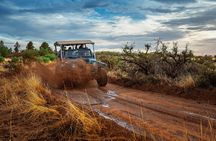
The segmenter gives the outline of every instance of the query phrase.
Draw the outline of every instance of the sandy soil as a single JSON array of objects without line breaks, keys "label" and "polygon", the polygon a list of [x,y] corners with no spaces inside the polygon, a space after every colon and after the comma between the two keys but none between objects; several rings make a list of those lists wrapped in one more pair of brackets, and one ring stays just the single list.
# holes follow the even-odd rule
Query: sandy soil
[{"label": "sandy soil", "polygon": [[108,84],[105,88],[98,88],[95,82],[91,82],[87,87],[70,90],[54,90],[58,93],[63,93],[67,96],[73,101],[94,111],[95,111],[105,118],[112,120],[118,124],[136,133],[149,136],[154,139],[159,140],[180,140],[178,141],[186,140],[216,140],[216,106],[197,102],[195,101],[161,94],[127,88],[112,84]]}]

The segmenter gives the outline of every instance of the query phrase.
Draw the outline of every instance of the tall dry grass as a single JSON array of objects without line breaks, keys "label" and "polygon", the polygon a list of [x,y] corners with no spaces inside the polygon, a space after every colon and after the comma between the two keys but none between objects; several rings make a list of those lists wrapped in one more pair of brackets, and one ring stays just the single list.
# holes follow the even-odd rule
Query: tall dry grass
[{"label": "tall dry grass", "polygon": [[195,81],[191,75],[184,75],[186,76],[182,76],[180,80],[177,82],[177,86],[178,86],[185,89],[194,88],[195,86]]},{"label": "tall dry grass", "polygon": [[86,139],[97,138],[97,135],[101,130],[99,125],[95,118],[93,118],[89,115],[81,110],[75,105],[65,98],[61,96],[53,96],[51,91],[43,85],[41,79],[37,76],[33,74],[29,74],[26,76],[19,76],[12,78],[4,78],[0,80],[0,133],[0,140],[35,140],[33,139],[42,140],[63,140]]}]

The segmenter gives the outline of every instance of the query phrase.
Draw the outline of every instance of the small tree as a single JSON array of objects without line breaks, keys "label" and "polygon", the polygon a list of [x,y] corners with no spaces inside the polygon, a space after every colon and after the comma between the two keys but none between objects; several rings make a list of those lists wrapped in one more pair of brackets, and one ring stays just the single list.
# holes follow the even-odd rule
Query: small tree
[{"label": "small tree", "polygon": [[188,49],[188,45],[186,45],[185,49],[181,52],[179,51],[178,44],[177,42],[174,42],[171,51],[168,50],[168,46],[165,44],[161,42],[162,46],[161,53],[162,57],[161,58],[162,64],[162,68],[166,75],[172,78],[176,78],[180,72],[184,69],[184,66],[190,62],[193,55],[192,51]]},{"label": "small tree", "polygon": [[40,53],[41,55],[45,55],[51,53],[53,53],[51,48],[50,48],[48,43],[47,42],[43,42],[40,47]]},{"label": "small tree", "polygon": [[31,41],[27,44],[26,49],[30,50],[35,48],[34,47],[34,46],[32,41]]},{"label": "small tree", "polygon": [[40,49],[49,49],[49,44],[47,42],[43,42],[40,47]]},{"label": "small tree", "polygon": [[4,45],[4,43],[1,39],[0,43],[0,47],[3,47]]},{"label": "small tree", "polygon": [[20,45],[17,41],[14,46],[14,50],[16,54],[17,53],[19,52]]},{"label": "small tree", "polygon": [[7,57],[12,51],[13,50],[9,49],[5,46],[3,41],[0,41],[0,56]]},{"label": "small tree", "polygon": [[152,56],[149,52],[149,51],[151,47],[151,45],[146,43],[144,47],[145,51],[138,51],[138,53],[136,53],[133,51],[134,47],[134,44],[130,45],[127,44],[123,49],[123,56],[122,60],[129,64],[135,65],[137,67],[135,67],[136,69],[135,70],[139,72],[144,73],[146,75],[150,75],[148,74],[154,73],[153,66]]}]

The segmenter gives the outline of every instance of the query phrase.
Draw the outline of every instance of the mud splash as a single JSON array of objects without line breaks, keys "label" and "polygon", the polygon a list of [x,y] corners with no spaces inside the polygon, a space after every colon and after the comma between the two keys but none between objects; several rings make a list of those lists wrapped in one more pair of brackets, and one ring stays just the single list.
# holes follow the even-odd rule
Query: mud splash
[{"label": "mud splash", "polygon": [[47,85],[53,88],[63,88],[68,87],[66,88],[80,87],[86,84],[91,80],[93,79],[92,72],[92,66],[88,64],[84,61],[80,59],[79,60],[61,61],[56,62],[52,64],[46,65],[37,63],[31,68],[33,72],[40,76],[45,83]]}]

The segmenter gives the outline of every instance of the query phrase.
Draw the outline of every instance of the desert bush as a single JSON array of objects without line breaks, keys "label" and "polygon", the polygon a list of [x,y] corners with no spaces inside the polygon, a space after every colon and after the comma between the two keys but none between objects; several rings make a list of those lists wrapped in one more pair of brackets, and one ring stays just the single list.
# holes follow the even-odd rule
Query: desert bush
[{"label": "desert bush", "polygon": [[216,71],[212,70],[206,70],[197,76],[196,85],[200,87],[210,87],[208,86],[216,87]]},{"label": "desert bush", "polygon": [[138,76],[140,75],[136,76],[136,80],[139,81],[141,81],[141,85],[142,83],[155,84],[160,83],[160,80],[157,76],[153,75],[140,76],[142,75]]},{"label": "desert bush", "polygon": [[117,70],[121,68],[122,68],[123,64],[124,65],[122,61],[121,60],[121,53],[115,52],[103,51],[101,52],[96,52],[97,59],[107,64],[109,69],[112,70]]},{"label": "desert bush", "polygon": [[154,66],[155,60],[152,58],[158,58],[154,54],[150,53],[149,52],[150,47],[151,49],[151,45],[147,44],[145,46],[145,51],[142,51],[134,52],[134,49],[135,45],[133,44],[129,45],[127,43],[123,49],[122,59],[126,64],[130,64],[136,69],[135,71],[141,72],[146,75],[153,74],[155,70],[154,71]]},{"label": "desert bush", "polygon": [[[134,49],[135,45],[133,44],[126,44],[123,49],[123,51],[120,56],[116,62],[120,62],[120,60],[122,64],[119,68],[122,72],[126,72],[127,74],[127,78],[133,80],[131,79],[135,79],[143,83],[161,83],[160,78],[162,78],[157,76],[169,77],[174,80],[176,78],[180,76],[183,76],[187,74],[191,71],[193,71],[198,68],[193,65],[191,59],[193,56],[192,51],[188,50],[188,49],[187,45],[186,47],[183,51],[179,51],[177,43],[173,43],[173,46],[171,50],[170,49],[167,45],[160,41],[158,41],[158,43],[155,48],[158,48],[154,50],[151,49],[154,47],[149,44],[144,45],[144,50],[140,51],[135,51]],[[109,57],[102,57],[101,61],[102,60],[103,60],[111,64],[115,64],[115,62],[110,63],[110,58],[112,58],[111,54],[110,52]],[[187,79],[183,81],[189,81],[189,79]]]},{"label": "desert bush", "polygon": [[[183,88],[204,87],[215,87],[215,79],[216,81],[215,75],[216,67],[214,57],[210,56],[194,56],[191,50],[188,49],[188,44],[184,49],[180,51],[178,44],[174,42],[173,46],[169,46],[161,41],[158,41],[154,50],[152,46],[146,43],[144,50],[140,51],[134,50],[135,44],[126,44],[123,49],[123,53],[102,52],[97,55],[101,61],[106,62],[112,71],[112,75],[115,74],[115,77],[130,80],[137,83],[139,81],[142,83],[160,83],[172,85],[178,84],[176,85]],[[124,73],[124,76],[119,75]],[[119,73],[113,73],[113,71],[117,72]],[[165,80],[162,78],[166,78]]]},{"label": "desert bush", "polygon": [[161,68],[168,77],[175,78],[182,74],[184,69],[185,70],[186,65],[190,63],[192,59],[193,55],[192,51],[190,50],[188,50],[188,46],[186,45],[185,49],[181,52],[179,51],[178,44],[174,42],[171,51],[168,50],[168,46],[162,42],[161,41],[162,46],[161,51]]},{"label": "desert bush", "polygon": [[4,62],[4,60],[5,60],[3,56],[0,56],[0,62]]},{"label": "desert bush", "polygon": [[24,50],[22,53],[23,58],[26,59],[35,59],[38,55],[39,57],[39,51],[35,49],[26,49],[28,50]]},{"label": "desert bush", "polygon": [[15,75],[19,73],[21,73],[22,69],[23,71],[23,66],[21,61],[16,62],[11,61],[7,62],[7,65],[6,63],[4,67],[8,69],[8,71],[11,75]]}]

